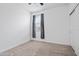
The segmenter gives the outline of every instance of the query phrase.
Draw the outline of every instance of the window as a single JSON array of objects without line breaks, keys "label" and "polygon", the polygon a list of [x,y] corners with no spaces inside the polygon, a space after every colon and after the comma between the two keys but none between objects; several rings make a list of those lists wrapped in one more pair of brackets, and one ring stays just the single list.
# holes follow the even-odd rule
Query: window
[{"label": "window", "polygon": [[45,36],[44,32],[45,34],[44,29],[44,14],[41,14],[37,15],[33,15],[33,20],[32,33],[32,37],[35,38],[39,38],[44,39],[45,37]]}]

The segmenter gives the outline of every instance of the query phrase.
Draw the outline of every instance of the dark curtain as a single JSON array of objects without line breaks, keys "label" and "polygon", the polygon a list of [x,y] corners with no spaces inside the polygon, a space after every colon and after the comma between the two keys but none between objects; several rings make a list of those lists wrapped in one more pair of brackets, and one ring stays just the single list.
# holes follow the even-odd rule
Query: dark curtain
[{"label": "dark curtain", "polygon": [[32,26],[33,24],[32,29],[32,37],[35,38],[36,38],[36,34],[35,31],[36,33],[35,28],[35,15],[33,15],[33,19]]},{"label": "dark curtain", "polygon": [[44,25],[44,14],[41,14],[41,39],[44,39],[45,37]]}]

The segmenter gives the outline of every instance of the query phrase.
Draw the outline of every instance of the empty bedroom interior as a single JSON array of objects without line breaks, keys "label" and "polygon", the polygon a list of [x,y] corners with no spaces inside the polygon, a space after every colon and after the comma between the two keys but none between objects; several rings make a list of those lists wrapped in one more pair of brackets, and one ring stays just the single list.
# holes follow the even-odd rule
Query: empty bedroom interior
[{"label": "empty bedroom interior", "polygon": [[0,56],[79,56],[79,3],[0,3]]}]

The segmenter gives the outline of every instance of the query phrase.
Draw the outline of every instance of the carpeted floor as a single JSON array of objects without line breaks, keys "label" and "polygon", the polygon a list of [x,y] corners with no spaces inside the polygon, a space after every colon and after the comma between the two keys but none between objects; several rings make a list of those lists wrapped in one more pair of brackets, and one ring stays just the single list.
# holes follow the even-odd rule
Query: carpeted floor
[{"label": "carpeted floor", "polygon": [[28,42],[18,46],[9,50],[2,53],[0,53],[1,56],[75,56],[76,54],[75,55],[74,51],[71,46],[69,46],[57,44],[44,42],[31,40],[31,41]]}]

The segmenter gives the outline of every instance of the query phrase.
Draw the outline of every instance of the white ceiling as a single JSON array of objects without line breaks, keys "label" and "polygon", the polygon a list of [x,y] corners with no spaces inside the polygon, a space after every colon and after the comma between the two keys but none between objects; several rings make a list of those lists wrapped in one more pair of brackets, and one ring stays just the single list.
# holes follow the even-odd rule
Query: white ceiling
[{"label": "white ceiling", "polygon": [[[2,8],[5,7],[6,9],[9,5],[9,7],[14,7],[14,6],[22,8],[24,8],[29,11],[32,12],[36,12],[48,9],[52,8],[65,6],[69,6],[69,3],[44,3],[44,5],[42,6],[38,3],[33,3],[30,5],[27,4],[29,3],[4,3],[0,4],[1,9]],[[2,6],[3,6],[4,7],[2,7]]]},{"label": "white ceiling", "polygon": [[38,3],[32,3],[30,6],[27,2],[26,5],[26,9],[30,11],[31,12],[35,12],[47,9],[58,7],[70,5],[67,3],[44,3],[44,5],[42,6]]}]

